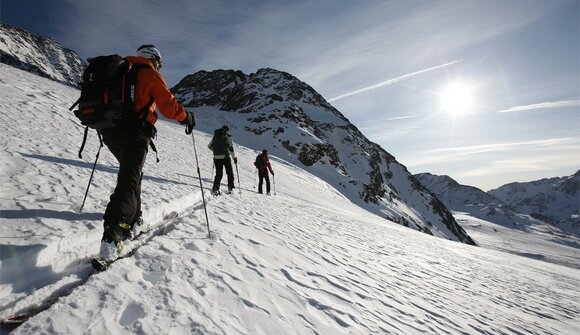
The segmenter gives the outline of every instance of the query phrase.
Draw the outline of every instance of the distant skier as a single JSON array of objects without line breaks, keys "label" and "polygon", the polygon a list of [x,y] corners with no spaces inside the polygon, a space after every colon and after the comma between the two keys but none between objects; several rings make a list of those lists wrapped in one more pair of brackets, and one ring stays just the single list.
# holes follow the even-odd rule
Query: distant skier
[{"label": "distant skier", "polygon": [[268,171],[274,176],[274,173],[268,157],[268,152],[265,148],[256,158],[254,164],[258,171],[259,178],[258,191],[259,194],[263,194],[263,182],[265,178],[266,184],[266,191],[269,196],[270,192],[270,181]]},{"label": "distant skier", "polygon": [[214,130],[214,136],[207,147],[213,151],[213,157],[216,173],[213,184],[212,194],[216,195],[220,195],[220,185],[223,174],[223,170],[225,166],[227,176],[228,190],[230,194],[235,187],[234,182],[234,176],[232,166],[231,158],[233,158],[234,163],[237,164],[237,159],[235,156],[232,137],[229,131],[229,127],[225,125],[221,128]]},{"label": "distant skier", "polygon": [[102,259],[114,258],[117,252],[122,249],[122,241],[138,233],[143,222],[141,208],[141,190],[142,172],[151,138],[155,136],[156,130],[154,126],[158,118],[156,108],[167,118],[176,120],[186,126],[186,133],[190,134],[195,124],[194,113],[186,111],[169,90],[159,71],[162,66],[162,58],[157,48],[152,45],[144,45],[138,48],[136,56],[126,57],[134,64],[142,64],[147,66],[137,69],[134,101],[134,108],[137,112],[144,109],[144,117],[126,125],[102,130],[103,141],[118,161],[119,165],[116,188],[111,196],[104,214],[104,231],[101,244],[100,255]]}]

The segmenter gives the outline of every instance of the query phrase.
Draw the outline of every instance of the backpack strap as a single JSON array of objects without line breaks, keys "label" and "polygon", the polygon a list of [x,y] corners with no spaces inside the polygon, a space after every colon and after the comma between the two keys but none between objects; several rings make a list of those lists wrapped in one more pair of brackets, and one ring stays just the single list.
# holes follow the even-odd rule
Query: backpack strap
[{"label": "backpack strap", "polygon": [[80,96],[78,100],[77,98],[77,101],[68,109],[71,111],[78,105],[81,99]]},{"label": "backpack strap", "polygon": [[137,118],[140,119],[145,119],[148,111],[151,106],[152,106],[154,102],[154,98],[152,96],[149,101],[139,112]]},{"label": "backpack strap", "polygon": [[160,161],[158,157],[158,153],[155,145],[153,141],[153,139],[151,139],[149,143],[149,144],[151,148],[153,152],[154,150],[156,157],[156,163],[159,163]]},{"label": "backpack strap", "polygon": [[[85,129],[81,146],[79,150],[78,156],[81,160],[82,158],[82,150],[83,152],[85,146],[88,133],[89,127],[85,127]],[[156,147],[153,141],[153,139],[151,139],[149,143],[149,145],[151,148],[154,153],[155,151],[156,157],[156,163],[157,163],[161,162],[158,156],[158,152]],[[103,145],[102,135],[100,131],[97,131],[98,136],[100,143],[99,151],[103,147],[104,143]]]},{"label": "backpack strap", "polygon": [[[143,122],[147,122],[146,117],[150,107],[154,104],[154,99],[155,98],[151,97],[147,104],[137,113],[137,120],[143,120]],[[130,75],[130,81],[136,84],[137,71],[142,68],[151,68],[151,66],[143,64],[132,64],[130,70],[129,69]],[[156,162],[159,163],[160,161],[158,156],[158,152],[153,140],[156,136],[155,126],[149,125],[153,128],[152,131],[151,138],[149,142],[149,145],[156,156]]]},{"label": "backpack strap", "polygon": [[84,150],[84,146],[85,146],[88,133],[89,126],[88,128],[88,125],[85,129],[83,138],[81,146],[79,150],[78,156],[81,160],[82,158],[82,151]]},{"label": "backpack strap", "polygon": [[[88,125],[85,129],[83,139],[81,146],[79,150],[78,156],[81,160],[82,158],[82,151],[83,151],[85,146],[89,128]],[[97,131],[98,137],[100,142],[99,153],[100,151],[100,150],[103,146],[103,142],[101,133],[98,129]]]},{"label": "backpack strap", "polygon": [[[136,64],[132,63],[125,57],[126,62],[130,65],[127,74],[127,80],[126,80],[129,84],[124,86],[124,92],[125,98],[123,102],[125,105],[126,109],[131,109],[134,103],[131,88],[131,84],[137,86],[137,74],[140,69],[148,68],[153,69],[150,65],[137,63]],[[136,116],[137,120],[145,119],[147,113],[149,109],[154,103],[154,99],[152,96],[149,101],[142,109],[138,111]]]}]

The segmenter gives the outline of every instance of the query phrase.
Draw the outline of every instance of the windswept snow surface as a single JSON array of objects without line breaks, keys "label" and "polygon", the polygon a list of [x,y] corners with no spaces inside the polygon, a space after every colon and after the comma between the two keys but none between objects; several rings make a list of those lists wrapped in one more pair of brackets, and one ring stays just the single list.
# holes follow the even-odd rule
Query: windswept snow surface
[{"label": "windswept snow surface", "polygon": [[173,210],[181,214],[139,248],[133,256],[114,263],[106,272],[93,274],[84,257],[96,253],[102,230],[100,217],[115,181],[116,165],[110,152],[103,150],[83,213],[78,213],[97,147],[96,135],[91,136],[82,161],[76,158],[82,130],[67,110],[79,91],[0,64],[1,194],[1,221],[0,316],[3,320],[27,307],[56,302],[14,330],[13,334],[127,334],[450,334],[576,334],[580,328],[580,270],[437,238],[399,226],[353,205],[325,182],[280,159],[274,159],[276,195],[256,195],[253,162],[256,151],[238,146],[240,187],[232,195],[209,196],[211,156],[206,146],[211,137],[199,131],[194,132],[202,179],[206,189],[207,212],[212,236],[208,238],[191,138],[183,135],[183,127],[163,121],[158,124],[161,163],[155,165],[153,153],[148,156],[143,184],[145,219],[154,223]]}]

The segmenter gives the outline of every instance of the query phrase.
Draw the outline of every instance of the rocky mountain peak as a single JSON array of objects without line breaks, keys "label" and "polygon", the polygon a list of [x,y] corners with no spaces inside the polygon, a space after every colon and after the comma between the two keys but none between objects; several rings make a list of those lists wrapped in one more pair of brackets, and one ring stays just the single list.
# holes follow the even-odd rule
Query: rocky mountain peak
[{"label": "rocky mountain peak", "polygon": [[[197,107],[205,105],[218,106],[225,111],[237,111],[241,113],[247,113],[270,105],[285,104],[294,109],[301,109],[300,105],[317,106],[328,112],[333,114],[344,122],[349,122],[346,118],[311,87],[289,73],[269,68],[261,68],[257,72],[247,75],[238,70],[215,70],[210,72],[202,71],[187,76],[171,89],[174,94],[184,96],[186,107]],[[186,93],[190,95],[185,97]]]},{"label": "rocky mountain peak", "polygon": [[86,64],[74,51],[65,48],[51,38],[36,36],[24,30],[1,23],[0,26],[0,62],[13,66],[62,83],[70,86],[79,87],[82,77],[82,72]]},{"label": "rocky mountain peak", "polygon": [[444,189],[457,189],[461,185],[450,177],[446,175],[435,175],[427,172],[425,173],[421,173],[414,175],[419,179],[423,185],[439,185],[439,188]]}]

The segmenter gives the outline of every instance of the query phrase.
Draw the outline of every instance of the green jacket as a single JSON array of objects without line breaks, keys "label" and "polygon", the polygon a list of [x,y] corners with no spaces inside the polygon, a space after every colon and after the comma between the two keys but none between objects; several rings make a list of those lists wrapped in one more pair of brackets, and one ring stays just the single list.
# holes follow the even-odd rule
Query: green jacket
[{"label": "green jacket", "polygon": [[214,159],[224,159],[228,157],[235,159],[236,157],[234,152],[233,141],[231,134],[227,131],[224,137],[225,137],[225,151],[224,148],[214,148],[214,139],[212,139],[208,145],[208,148],[214,152]]}]

